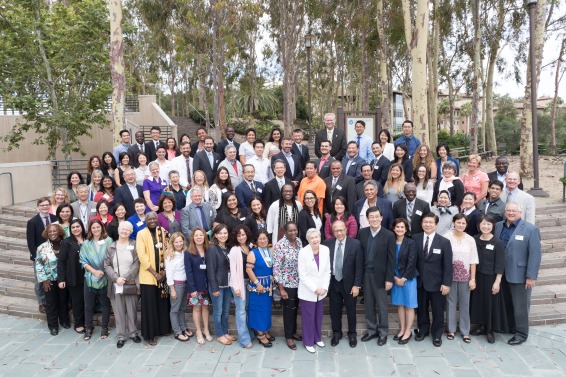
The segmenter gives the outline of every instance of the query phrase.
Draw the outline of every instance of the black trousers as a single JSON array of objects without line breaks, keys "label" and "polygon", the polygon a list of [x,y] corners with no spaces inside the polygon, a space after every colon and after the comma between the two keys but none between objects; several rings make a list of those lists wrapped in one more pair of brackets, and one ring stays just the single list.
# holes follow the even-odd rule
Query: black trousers
[{"label": "black trousers", "polygon": [[79,285],[75,286],[67,286],[67,288],[71,297],[73,318],[74,318],[74,328],[76,329],[85,326],[85,316],[84,289],[84,285]]},{"label": "black trousers", "polygon": [[45,293],[46,316],[49,329],[58,329],[60,324],[69,324],[68,306],[68,292],[66,288],[62,289],[58,288],[57,281],[53,281],[49,291]]},{"label": "black trousers", "polygon": [[288,295],[288,299],[282,299],[284,330],[286,340],[287,339],[292,339],[292,335],[297,333],[297,319],[299,302],[298,295],[298,288],[290,288],[284,287]]},{"label": "black trousers", "polygon": [[333,337],[342,338],[342,309],[345,305],[348,324],[348,338],[355,337],[357,336],[356,328],[356,307],[357,299],[344,289],[343,281],[338,282],[333,275],[330,280],[329,293],[329,298],[330,314]]},{"label": "black trousers", "polygon": [[[431,333],[434,339],[441,339],[444,328],[444,314],[446,302],[446,296],[443,296],[440,291],[436,292],[427,292],[423,286],[418,289],[418,303],[417,316],[419,332],[426,334]],[[432,312],[432,328],[431,326],[429,314],[429,305],[431,306]]]},{"label": "black trousers", "polygon": [[97,291],[91,291],[87,285],[88,284],[84,284],[84,291],[85,313],[85,325],[87,329],[93,329],[93,319],[94,309],[96,302],[97,297],[101,306],[102,316],[102,328],[108,328],[110,316],[110,300],[108,297],[106,287]]}]

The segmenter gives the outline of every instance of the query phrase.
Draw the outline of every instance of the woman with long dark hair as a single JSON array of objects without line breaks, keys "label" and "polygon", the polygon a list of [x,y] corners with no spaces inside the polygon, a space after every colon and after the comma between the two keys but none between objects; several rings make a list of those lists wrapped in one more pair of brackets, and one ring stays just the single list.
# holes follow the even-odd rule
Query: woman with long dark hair
[{"label": "woman with long dark hair", "polygon": [[404,180],[411,183],[412,179],[413,168],[412,161],[410,158],[408,148],[404,144],[400,144],[395,147],[395,157],[391,164],[396,163],[401,165],[403,169],[404,173]]},{"label": "woman with long dark hair", "polygon": [[223,166],[218,168],[214,183],[209,189],[209,197],[210,203],[217,211],[222,203],[222,199],[223,195],[229,192],[234,192],[234,188],[232,184],[229,172],[227,168]]},{"label": "woman with long dark hair", "polygon": [[268,141],[265,146],[264,151],[264,158],[272,159],[271,157],[281,152],[281,142],[284,136],[283,132],[280,128],[274,127],[271,132]]},{"label": "woman with long dark hair", "polygon": [[322,233],[322,225],[323,221],[318,206],[318,199],[314,191],[310,190],[306,190],[303,196],[304,207],[299,213],[298,219],[298,223],[300,238],[303,244],[307,244],[306,234],[309,229],[314,228],[318,230]]},{"label": "woman with long dark hair", "polygon": [[62,203],[57,207],[56,216],[57,220],[55,223],[60,225],[64,230],[66,234],[64,238],[70,237],[70,223],[73,218],[74,213],[73,209],[70,204],[66,203]]},{"label": "woman with long dark hair", "polygon": [[260,230],[266,229],[267,224],[266,221],[267,216],[265,208],[262,201],[260,197],[254,196],[250,201],[249,206],[250,210],[250,214],[245,218],[244,223],[250,230],[252,234],[256,234]]},{"label": "woman with long dark hair", "polygon": [[117,203],[119,204],[114,205],[112,212],[114,213],[114,217],[111,220],[106,227],[107,233],[112,240],[117,241],[119,237],[119,231],[118,233],[119,226],[122,222],[127,221],[126,215],[127,213],[125,205],[121,203]]},{"label": "woman with long dark hair", "polygon": [[89,184],[91,183],[91,177],[92,173],[96,170],[100,170],[101,168],[101,160],[100,156],[96,155],[91,155],[87,164],[87,168],[86,183]]},{"label": "woman with long dark hair", "polygon": [[97,202],[103,200],[107,200],[110,204],[113,200],[114,194],[117,187],[112,177],[106,175],[102,177],[101,186],[100,190],[95,194],[94,201]]},{"label": "woman with long dark hair", "polygon": [[67,192],[69,196],[70,203],[72,203],[78,200],[77,193],[77,188],[80,184],[84,183],[83,178],[81,173],[77,171],[72,171],[68,174],[67,179]]},{"label": "woman with long dark hair", "polygon": [[238,225],[243,223],[248,213],[246,209],[240,208],[238,206],[238,200],[236,195],[232,192],[228,192],[223,195],[222,200],[222,204],[221,208],[213,222],[213,226],[215,227],[220,224],[225,224],[230,232]]},{"label": "woman with long dark hair", "polygon": [[393,139],[390,133],[387,129],[382,129],[379,133],[378,139],[381,145],[383,150],[382,154],[391,161],[395,160],[394,159],[394,149]]},{"label": "woman with long dark hair", "polygon": [[112,152],[104,152],[102,155],[102,163],[101,170],[103,171],[104,175],[114,176],[114,171],[117,167],[117,163],[114,156]]},{"label": "woman with long dark hair", "polygon": [[[332,229],[332,225],[336,220],[340,220],[345,222],[347,230],[347,236],[354,238],[357,238],[358,226],[356,220],[354,216],[350,211],[348,207],[348,202],[343,196],[339,196],[335,198],[331,211],[332,212],[325,215],[326,218],[324,230],[325,238],[328,239],[334,237]],[[306,242],[302,244],[306,246]]]}]

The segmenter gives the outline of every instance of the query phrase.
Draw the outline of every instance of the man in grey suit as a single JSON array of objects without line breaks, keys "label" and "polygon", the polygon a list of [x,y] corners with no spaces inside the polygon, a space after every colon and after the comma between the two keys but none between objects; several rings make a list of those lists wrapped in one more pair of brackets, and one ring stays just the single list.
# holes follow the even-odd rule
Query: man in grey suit
[{"label": "man in grey suit", "polygon": [[213,221],[216,216],[216,210],[208,203],[203,202],[203,195],[202,190],[198,187],[193,187],[191,191],[191,198],[192,202],[186,207],[181,210],[181,225],[182,231],[188,241],[194,228],[201,227],[208,231],[212,230]]},{"label": "man in grey suit", "polygon": [[498,180],[494,180],[489,182],[488,193],[487,198],[483,200],[479,203],[478,208],[482,214],[488,214],[494,217],[497,223],[498,222],[504,219],[505,204],[501,198],[501,196],[504,186],[502,182]]},{"label": "man in grey suit", "polygon": [[361,166],[366,163],[365,159],[359,156],[358,153],[359,151],[357,143],[354,141],[350,141],[348,144],[346,157],[343,159],[342,163],[345,174],[354,178],[356,184],[363,179],[361,175]]},{"label": "man in grey suit", "polygon": [[507,343],[511,345],[519,345],[526,341],[528,334],[529,312],[532,289],[535,285],[541,261],[541,247],[540,232],[537,227],[522,219],[522,208],[518,203],[508,202],[505,209],[505,220],[496,224],[495,236],[502,240],[506,246],[505,253],[505,271],[504,275],[508,283],[513,309],[513,318],[508,318],[511,328],[515,330],[514,336]]},{"label": "man in grey suit", "polygon": [[88,200],[89,192],[89,187],[85,184],[80,184],[77,188],[77,194],[78,200],[70,204],[73,209],[74,216],[80,219],[83,223],[85,230],[87,229],[91,218],[96,215],[96,203]]},{"label": "man in grey suit", "polygon": [[534,197],[518,188],[520,182],[520,175],[516,172],[508,172],[506,179],[506,187],[501,196],[501,198],[505,203],[512,202],[519,204],[522,208],[522,219],[534,225],[535,223],[535,210],[536,210]]}]

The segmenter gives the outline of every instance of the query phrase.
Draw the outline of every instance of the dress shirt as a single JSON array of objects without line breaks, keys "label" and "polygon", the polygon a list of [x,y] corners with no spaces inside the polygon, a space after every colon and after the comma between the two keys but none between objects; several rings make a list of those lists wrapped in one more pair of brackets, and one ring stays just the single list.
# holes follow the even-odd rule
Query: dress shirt
[{"label": "dress shirt", "polygon": [[395,145],[395,147],[401,144],[404,144],[407,148],[409,152],[409,157],[411,158],[413,157],[416,150],[421,143],[419,139],[412,135],[408,137],[404,135],[395,140],[394,147]]},{"label": "dress shirt", "polygon": [[138,191],[136,185],[137,184],[126,184],[134,200],[139,198]]},{"label": "dress shirt", "polygon": [[330,130],[326,129],[327,133],[327,138],[329,139],[326,139],[332,143],[333,141],[332,136],[333,138],[334,127]]},{"label": "dress shirt", "polygon": [[123,152],[127,152],[128,149],[130,145],[129,144],[125,144],[121,143],[114,149],[113,154],[115,159],[118,166],[121,165],[121,162],[119,158],[119,154]]},{"label": "dress shirt", "polygon": [[285,183],[285,179],[283,179],[285,178],[281,179],[277,177],[276,176],[276,180],[278,184],[280,190],[282,188]]},{"label": "dress shirt", "polygon": [[503,183],[503,189],[506,189],[506,182],[505,180],[507,176],[507,173],[503,174],[505,175],[500,175],[497,171],[497,180],[498,180]]},{"label": "dress shirt", "polygon": [[518,188],[514,189],[516,190],[507,190],[506,203],[508,203],[514,201],[515,195],[518,190]]},{"label": "dress shirt", "polygon": [[[430,249],[436,232],[434,232],[429,235],[425,233],[424,232],[423,243],[423,249],[426,257],[427,254],[428,256],[428,252]],[[427,236],[428,238],[428,250],[424,250],[424,247],[427,241]]]},{"label": "dress shirt", "polygon": [[323,156],[322,156],[319,161],[318,172],[320,173],[321,170],[324,165],[328,160],[328,155],[326,158]]},{"label": "dress shirt", "polygon": [[503,224],[503,226],[499,237],[504,243],[506,248],[507,246],[509,241],[517,226],[522,219],[520,218],[509,225],[508,225],[506,221]]},{"label": "dress shirt", "polygon": [[294,161],[292,153],[287,153],[283,152],[283,154],[287,160],[288,163],[291,171],[290,173],[293,174],[295,170]]},{"label": "dress shirt", "polygon": [[171,286],[174,285],[174,281],[187,281],[186,274],[184,264],[184,256],[182,252],[175,252],[172,258],[165,258],[165,268],[166,272],[167,285]]},{"label": "dress shirt", "polygon": [[254,179],[260,182],[265,185],[267,182],[273,178],[273,173],[271,169],[271,165],[269,159],[263,157],[259,158],[255,155],[248,160],[246,160],[246,164],[250,164],[254,166],[255,172]]},{"label": "dress shirt", "polygon": [[212,152],[210,152],[206,151],[207,156],[211,167],[214,167],[214,157]]},{"label": "dress shirt", "polygon": [[374,157],[372,152],[372,148],[371,148],[373,141],[369,136],[365,134],[357,135],[350,141],[355,141],[358,145],[358,155],[362,158],[368,163],[370,163]]}]

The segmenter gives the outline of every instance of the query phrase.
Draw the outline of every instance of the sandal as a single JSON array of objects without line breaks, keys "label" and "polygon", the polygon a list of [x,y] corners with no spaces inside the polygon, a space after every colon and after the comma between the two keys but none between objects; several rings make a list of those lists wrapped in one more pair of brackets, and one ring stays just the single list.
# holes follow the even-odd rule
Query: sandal
[{"label": "sandal", "polygon": [[191,330],[187,329],[182,332],[182,333],[189,338],[193,337],[194,335],[194,334]]},{"label": "sandal", "polygon": [[197,338],[197,342],[199,345],[203,345],[205,344],[205,340],[202,333],[197,333],[196,338]]},{"label": "sandal", "polygon": [[470,336],[463,336],[463,340],[464,342],[469,344],[470,342],[471,344],[471,340]]},{"label": "sandal", "polygon": [[104,339],[108,338],[109,334],[109,329],[104,327],[103,327],[101,333],[101,339]]},{"label": "sandal", "polygon": [[447,339],[450,340],[454,340],[454,335],[456,334],[452,333],[447,333]]},{"label": "sandal", "polygon": [[77,327],[79,328],[75,328],[74,331],[79,334],[84,334],[85,332],[85,327]]},{"label": "sandal", "polygon": [[84,333],[83,340],[88,341],[91,339],[92,335],[92,330],[85,330]]},{"label": "sandal", "polygon": [[204,332],[205,339],[209,342],[212,342],[213,341],[213,337],[211,336],[209,332]]},{"label": "sandal", "polygon": [[157,344],[157,340],[154,338],[149,340],[149,345],[152,346],[156,346]]},{"label": "sandal", "polygon": [[177,340],[182,341],[180,342],[185,342],[189,341],[190,338],[186,335],[183,333],[178,334],[180,335],[176,335],[173,337]]}]

